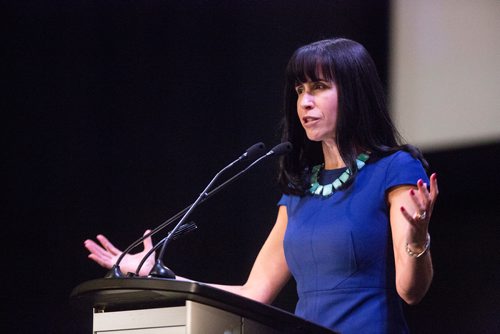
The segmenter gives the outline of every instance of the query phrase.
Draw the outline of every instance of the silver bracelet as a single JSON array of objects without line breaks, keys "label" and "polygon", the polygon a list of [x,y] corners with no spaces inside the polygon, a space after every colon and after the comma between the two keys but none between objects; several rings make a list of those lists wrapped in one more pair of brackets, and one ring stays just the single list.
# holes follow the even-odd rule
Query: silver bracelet
[{"label": "silver bracelet", "polygon": [[424,250],[419,253],[417,253],[411,250],[408,243],[406,243],[406,250],[407,254],[413,257],[418,258],[425,254],[429,249],[430,247],[430,242],[431,240],[430,235],[431,234],[427,233],[426,240],[424,246]]}]

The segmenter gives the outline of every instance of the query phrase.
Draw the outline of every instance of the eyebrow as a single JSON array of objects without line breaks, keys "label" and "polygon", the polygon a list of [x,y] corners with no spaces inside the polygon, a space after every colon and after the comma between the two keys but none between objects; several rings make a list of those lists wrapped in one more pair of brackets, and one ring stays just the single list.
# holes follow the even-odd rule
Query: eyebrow
[{"label": "eyebrow", "polygon": [[318,78],[317,80],[313,80],[302,82],[295,82],[295,87],[309,83],[324,82],[331,82],[330,80],[322,78]]}]

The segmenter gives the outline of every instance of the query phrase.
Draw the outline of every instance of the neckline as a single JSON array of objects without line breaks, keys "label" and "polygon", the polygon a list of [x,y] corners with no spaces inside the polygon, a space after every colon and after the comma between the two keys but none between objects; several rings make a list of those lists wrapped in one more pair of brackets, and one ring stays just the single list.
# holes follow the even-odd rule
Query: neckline
[{"label": "neckline", "polygon": [[[325,197],[329,197],[343,186],[350,178],[352,174],[351,170],[348,168],[337,178],[332,182],[325,185],[319,185],[319,173],[321,169],[326,174],[338,172],[345,167],[337,169],[331,169],[327,170],[323,169],[324,167],[324,163],[313,166],[311,176],[311,186],[309,191],[312,195],[316,195]],[[369,157],[369,153],[365,152],[358,155],[356,159],[356,163],[358,170],[362,169]]]},{"label": "neckline", "polygon": [[343,167],[332,169],[324,169],[322,166],[321,171],[321,172],[327,174],[331,174],[341,171],[346,170],[347,167]]}]

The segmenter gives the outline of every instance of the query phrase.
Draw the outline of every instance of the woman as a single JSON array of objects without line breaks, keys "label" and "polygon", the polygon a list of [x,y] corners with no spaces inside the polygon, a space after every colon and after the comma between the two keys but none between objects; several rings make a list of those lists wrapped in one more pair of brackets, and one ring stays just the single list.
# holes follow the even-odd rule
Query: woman
[{"label": "woman", "polygon": [[[431,175],[430,183],[423,168],[426,164],[419,151],[408,145],[402,145],[389,116],[382,87],[372,59],[362,45],[348,39],[330,39],[316,42],[299,48],[290,59],[286,72],[283,139],[293,143],[294,151],[280,161],[279,181],[284,194],[280,200],[277,221],[256,259],[247,282],[240,286],[213,285],[220,288],[265,303],[270,303],[292,275],[296,279],[299,299],[296,310],[297,315],[342,333],[404,333],[408,331],[401,308],[401,299],[410,305],[419,302],[428,290],[433,274],[429,249],[430,239],[428,232],[429,221],[438,192],[436,174]],[[89,239],[84,243],[90,252],[89,258],[109,269],[120,253],[104,236],[97,236],[104,249]],[[121,269],[132,271],[142,254],[127,255]],[[151,248],[151,240],[145,240],[145,251]]]}]

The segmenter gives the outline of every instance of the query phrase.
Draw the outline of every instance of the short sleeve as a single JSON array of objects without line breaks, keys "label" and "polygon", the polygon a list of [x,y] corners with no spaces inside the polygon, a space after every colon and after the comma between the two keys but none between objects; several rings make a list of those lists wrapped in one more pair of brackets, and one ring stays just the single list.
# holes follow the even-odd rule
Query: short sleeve
[{"label": "short sleeve", "polygon": [[407,151],[400,151],[391,156],[392,158],[388,166],[386,171],[385,190],[387,190],[400,185],[415,185],[420,178],[429,185],[429,180],[425,171],[420,161],[412,156]]},{"label": "short sleeve", "polygon": [[285,194],[284,193],[278,202],[277,204],[278,208],[280,206],[288,206],[290,198],[290,196]]}]

